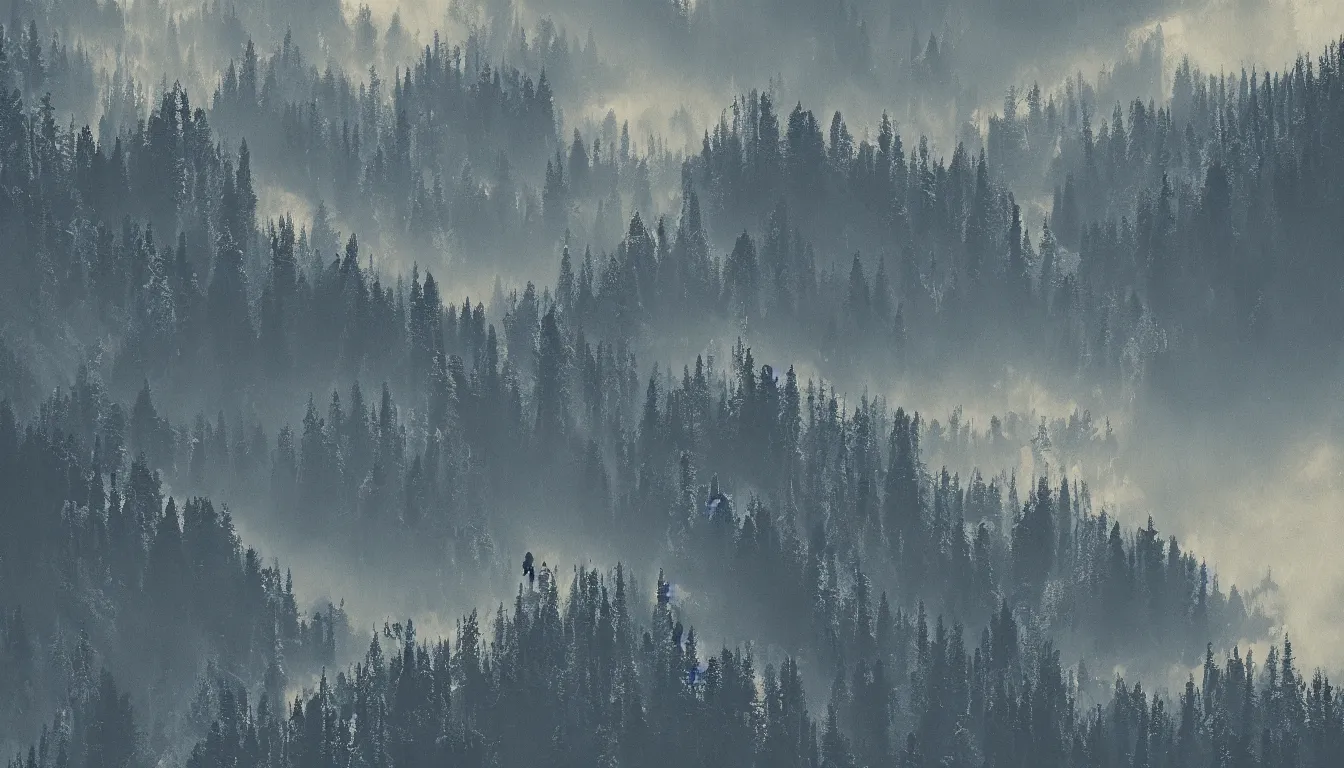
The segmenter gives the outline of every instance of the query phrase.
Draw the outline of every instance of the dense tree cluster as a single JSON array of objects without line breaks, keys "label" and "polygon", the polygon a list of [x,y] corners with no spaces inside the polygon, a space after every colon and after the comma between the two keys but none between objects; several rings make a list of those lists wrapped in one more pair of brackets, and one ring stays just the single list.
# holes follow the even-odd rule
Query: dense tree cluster
[{"label": "dense tree cluster", "polygon": [[[1222,665],[1207,651],[1200,684],[1191,676],[1176,701],[1147,695],[1140,683],[1095,680],[1084,667],[1064,668],[1057,650],[1025,640],[1005,605],[969,648],[962,624],[929,623],[922,607],[914,621],[892,614],[883,595],[875,616],[863,602],[855,632],[861,648],[852,666],[836,674],[822,715],[813,715],[797,660],[760,664],[751,647],[702,652],[694,628],[685,629],[661,579],[650,621],[638,618],[647,607],[619,565],[612,573],[575,569],[563,600],[554,574],[543,567],[538,589],[520,587],[511,611],[500,603],[491,628],[483,627],[475,611],[459,622],[454,638],[425,641],[410,621],[374,632],[362,660],[278,708],[264,695],[253,709],[246,690],[224,676],[203,683],[197,712],[209,723],[185,765],[290,766],[494,764],[709,765],[900,766],[1034,764],[1055,766],[1240,764],[1274,766],[1331,764],[1344,733],[1334,689],[1318,672],[1308,684],[1294,659],[1290,640],[1272,649],[1261,667],[1234,649]],[[106,674],[100,686],[15,766],[144,765],[134,740],[129,707]]]},{"label": "dense tree cluster", "polygon": [[283,692],[288,670],[302,671],[333,662],[338,637],[346,632],[343,612],[330,606],[310,616],[295,601],[292,579],[276,565],[266,566],[254,549],[243,550],[228,512],[204,498],[166,499],[159,471],[149,468],[142,453],[121,476],[124,423],[84,424],[81,414],[117,413],[101,404],[97,384],[82,379],[70,395],[58,394],[44,407],[40,423],[22,427],[7,402],[0,404],[0,475],[7,490],[2,505],[6,534],[0,545],[0,583],[4,583],[6,607],[1,622],[5,729],[29,730],[71,691],[75,706],[114,707],[116,700],[90,705],[83,697],[108,697],[97,677],[100,665],[117,671],[118,678],[144,691],[153,719],[148,742],[160,748],[181,737],[185,697],[207,658],[234,679],[265,685],[273,693]]},{"label": "dense tree cluster", "polygon": [[[636,402],[633,372],[624,385],[590,384],[571,405],[569,371],[581,366],[597,372],[606,354],[586,348],[587,363],[570,364],[553,309],[540,322],[533,416],[525,415],[508,361],[499,369],[497,344],[489,336],[468,379],[459,354],[437,349],[434,364],[447,387],[427,394],[426,412],[434,422],[405,423],[385,386],[378,406],[367,406],[356,384],[347,411],[335,393],[324,419],[310,399],[300,436],[283,427],[267,462],[267,439],[261,425],[231,441],[226,421],[198,417],[192,429],[176,429],[156,412],[148,387],[141,390],[129,418],[103,394],[97,380],[82,372],[71,393],[52,396],[42,408],[43,434],[69,434],[68,447],[94,445],[95,460],[119,466],[127,449],[137,451],[126,496],[97,502],[101,471],[85,470],[96,490],[75,487],[61,508],[63,524],[113,532],[129,514],[154,533],[138,539],[149,559],[141,578],[146,589],[197,545],[190,531],[217,529],[235,569],[241,554],[227,517],[217,517],[208,501],[188,502],[180,526],[171,500],[159,517],[158,476],[144,463],[151,452],[183,486],[234,490],[269,486],[270,502],[298,531],[324,530],[328,545],[373,560],[408,552],[435,557],[454,552],[453,565],[464,572],[499,563],[491,532],[513,540],[509,519],[488,513],[499,501],[549,504],[552,524],[675,563],[692,588],[760,596],[734,609],[739,619],[722,623],[735,634],[753,636],[752,627],[779,627],[756,639],[800,653],[826,675],[842,673],[867,653],[874,616],[886,615],[896,633],[911,634],[916,601],[927,600],[967,620],[1011,620],[1010,600],[1031,638],[1054,637],[1092,659],[1124,658],[1177,645],[1193,660],[1208,637],[1224,642],[1266,629],[1235,588],[1225,597],[1202,565],[1149,526],[1131,536],[1090,506],[1086,486],[1040,482],[1020,505],[1014,479],[973,474],[967,485],[947,471],[927,472],[919,437],[931,434],[950,456],[977,443],[1007,443],[1001,422],[981,436],[952,416],[947,427],[925,428],[918,416],[864,399],[850,416],[833,390],[786,375],[783,385],[741,345],[734,352],[732,378],[700,363],[678,383],[653,374],[636,422],[618,393]],[[262,571],[263,605],[280,600],[298,636],[315,632],[331,654],[333,615],[298,624],[290,586],[281,589],[277,571]],[[532,455],[541,480],[534,496],[510,494],[509,462]],[[1055,455],[1089,427],[1059,423],[1056,454],[1044,423],[1034,449]],[[722,486],[756,492],[740,512],[730,501],[704,513],[701,499],[715,495]],[[452,349],[469,350],[476,326],[463,318]],[[872,577],[889,586],[897,602],[874,605]],[[706,488],[694,479],[701,465],[723,470]],[[267,654],[221,647],[223,658],[266,659]],[[129,508],[144,492],[151,513],[98,512]],[[1106,450],[1096,433],[1071,450]],[[250,553],[241,560],[245,584],[258,560]],[[297,642],[274,637],[262,648],[284,648]],[[170,564],[156,566],[156,553],[173,552]],[[5,559],[40,575],[26,560]],[[243,605],[241,616],[267,611]]]},{"label": "dense tree cluster", "polygon": [[[759,334],[805,338],[839,367],[874,356],[897,372],[949,366],[950,349],[968,350],[964,367],[1027,363],[1112,389],[1131,389],[1164,372],[1173,391],[1219,363],[1300,348],[1283,340],[1315,337],[1323,327],[1299,308],[1335,303],[1323,291],[1338,281],[1303,278],[1329,256],[1331,192],[1302,165],[1332,167],[1338,45],[1284,73],[1215,80],[1184,63],[1168,103],[1138,100],[1091,128],[1114,84],[1101,88],[1073,78],[1059,94],[1010,92],[978,153],[975,138],[939,159],[924,137],[908,149],[885,114],[873,139],[857,139],[839,111],[828,122],[799,103],[785,116],[773,91],[744,94],[684,162],[651,136],[641,153],[613,113],[565,146],[548,77],[483,64],[477,38],[462,48],[433,40],[384,85],[376,69],[357,77],[330,63],[320,73],[287,34],[268,58],[249,41],[220,77],[208,110],[192,106],[187,90],[173,86],[148,110],[134,85],[110,83],[99,131],[61,127],[55,106],[24,84],[3,110],[8,240],[41,256],[16,265],[16,303],[43,318],[98,298],[127,307],[139,299],[167,325],[166,294],[175,293],[172,314],[187,316],[191,277],[165,262],[148,298],[129,296],[154,271],[154,254],[176,238],[201,292],[220,281],[221,297],[246,294],[254,327],[264,321],[268,227],[257,223],[258,159],[269,183],[304,191],[318,211],[293,231],[296,263],[340,256],[335,216],[375,242],[420,253],[449,249],[506,264],[565,237],[597,251],[589,270],[599,303],[614,302],[609,325],[629,336],[649,314],[669,310],[680,324],[737,319]],[[0,76],[17,84],[58,55],[37,47]],[[679,214],[665,219],[650,190],[680,176]],[[1301,256],[1269,267],[1260,255],[1282,244]],[[1329,372],[1335,355],[1285,362]],[[1049,209],[1016,202],[1054,187]],[[557,36],[549,25],[534,44],[550,46]],[[1306,158],[1315,141],[1325,165]],[[218,131],[240,151],[221,150]]]}]

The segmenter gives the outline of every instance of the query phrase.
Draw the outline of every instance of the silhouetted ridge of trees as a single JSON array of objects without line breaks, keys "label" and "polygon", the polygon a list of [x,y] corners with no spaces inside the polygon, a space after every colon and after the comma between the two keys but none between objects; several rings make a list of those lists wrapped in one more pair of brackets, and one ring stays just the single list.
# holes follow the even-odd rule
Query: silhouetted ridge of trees
[{"label": "silhouetted ridge of trees", "polygon": [[[474,612],[459,621],[454,637],[425,640],[410,621],[374,631],[363,659],[278,707],[265,694],[251,708],[247,691],[225,677],[204,684],[199,701],[209,728],[185,761],[188,766],[380,765],[586,763],[634,765],[678,764],[803,766],[1039,764],[1077,766],[1105,764],[1200,765],[1227,760],[1256,766],[1328,766],[1344,733],[1333,687],[1319,671],[1307,681],[1286,638],[1260,664],[1234,649],[1220,665],[1210,645],[1199,681],[1192,674],[1175,698],[1147,694],[1138,682],[1096,680],[1084,667],[1062,667],[1058,651],[1022,636],[1006,604],[970,644],[960,623],[947,626],[942,618],[893,616],[883,595],[874,615],[868,602],[858,602],[860,656],[836,676],[828,695],[808,697],[797,660],[762,665],[751,646],[705,652],[693,627],[684,629],[676,602],[659,598],[648,621],[640,618],[649,608],[619,566],[611,573],[575,568],[564,596],[550,569],[543,567],[537,588],[520,588],[511,608],[501,604],[488,624]],[[128,728],[132,713],[105,673],[99,691],[49,738],[13,766],[144,764]]]}]

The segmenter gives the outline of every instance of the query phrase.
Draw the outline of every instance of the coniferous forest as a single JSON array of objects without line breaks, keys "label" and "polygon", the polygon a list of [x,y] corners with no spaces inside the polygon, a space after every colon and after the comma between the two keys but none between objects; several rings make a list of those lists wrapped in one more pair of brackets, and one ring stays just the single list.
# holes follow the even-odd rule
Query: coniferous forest
[{"label": "coniferous forest", "polygon": [[0,0],[0,764],[12,768],[790,767],[803,768],[1328,768],[1344,762],[1344,582],[1344,114],[1344,11],[1329,0],[490,0]]}]

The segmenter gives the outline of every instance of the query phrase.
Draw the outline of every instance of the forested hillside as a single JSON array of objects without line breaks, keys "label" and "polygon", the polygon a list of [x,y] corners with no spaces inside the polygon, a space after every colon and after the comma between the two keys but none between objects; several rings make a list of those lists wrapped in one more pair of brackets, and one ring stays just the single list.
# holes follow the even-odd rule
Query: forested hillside
[{"label": "forested hillside", "polygon": [[[1275,0],[1183,4],[1159,2],[602,2],[587,0],[348,6],[329,0],[189,4],[162,0],[0,0],[0,637],[0,759],[13,768],[478,766],[1210,766],[1323,768],[1344,762],[1344,712],[1330,680],[1342,618],[1297,623],[1306,589],[1344,595],[1344,578],[1265,543],[1254,562],[1223,566],[1208,554],[1242,532],[1218,507],[1243,488],[1278,497],[1258,513],[1302,542],[1336,533],[1300,504],[1309,472],[1279,472],[1287,440],[1336,440],[1344,315],[1344,37],[1283,60],[1270,40],[1227,38],[1247,65],[1239,71],[1168,42],[1162,27],[1189,18],[1298,34]],[[1237,483],[1200,485],[1206,467],[1222,465]]]}]

